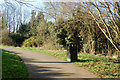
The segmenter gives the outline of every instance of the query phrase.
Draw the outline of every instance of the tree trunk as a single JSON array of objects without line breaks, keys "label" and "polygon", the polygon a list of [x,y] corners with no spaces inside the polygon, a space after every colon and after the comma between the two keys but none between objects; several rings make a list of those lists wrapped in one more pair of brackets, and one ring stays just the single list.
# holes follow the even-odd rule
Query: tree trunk
[{"label": "tree trunk", "polygon": [[95,54],[95,41],[92,40],[92,49],[91,54]]},{"label": "tree trunk", "polygon": [[108,40],[108,56],[110,56],[111,58],[112,54],[112,50],[110,46],[109,41]]},{"label": "tree trunk", "polygon": [[92,48],[91,43],[91,39],[89,39],[88,43],[89,41],[89,52],[91,55]]}]

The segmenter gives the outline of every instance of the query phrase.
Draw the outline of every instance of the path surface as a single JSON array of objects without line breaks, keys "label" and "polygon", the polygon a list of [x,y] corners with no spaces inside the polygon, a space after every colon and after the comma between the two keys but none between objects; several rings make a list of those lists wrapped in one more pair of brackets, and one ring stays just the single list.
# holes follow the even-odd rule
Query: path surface
[{"label": "path surface", "polygon": [[31,78],[97,78],[97,76],[90,72],[74,64],[66,62],[67,61],[60,60],[52,56],[45,54],[33,51],[24,50],[20,49],[12,48],[8,48],[2,47],[2,48],[13,52],[20,56],[24,62],[27,67],[28,71],[30,75],[28,76]]}]

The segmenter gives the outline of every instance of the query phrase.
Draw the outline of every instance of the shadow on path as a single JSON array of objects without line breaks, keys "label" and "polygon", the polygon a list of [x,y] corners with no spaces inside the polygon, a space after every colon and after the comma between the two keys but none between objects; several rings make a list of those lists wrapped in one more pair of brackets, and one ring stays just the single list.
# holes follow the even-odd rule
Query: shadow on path
[{"label": "shadow on path", "polygon": [[[70,80],[90,80],[88,79],[79,79],[82,78],[97,78],[97,76],[84,69],[72,64],[71,63],[66,61],[60,60],[52,56],[45,54],[39,53],[39,52],[24,50],[20,49],[8,48],[3,48],[6,49],[18,55],[25,64],[27,68],[29,73],[29,78],[32,80],[36,80],[34,79],[39,80],[39,79],[41,80],[55,80],[52,78],[57,78],[57,80],[65,80],[63,79]],[[40,79],[41,78],[47,78],[45,79]],[[83,62],[85,62],[84,60]],[[50,79],[51,78],[53,79]],[[62,79],[59,79],[60,78]],[[73,78],[75,79],[72,79]]]},{"label": "shadow on path", "polygon": [[[31,58],[27,58],[23,56],[20,58],[24,61],[22,62],[25,62],[27,68],[29,73],[31,74],[29,75],[31,79],[32,78],[49,78],[61,76],[61,77],[65,76],[69,76],[73,74],[74,73],[63,73],[58,71],[62,70],[62,68],[54,67],[46,67],[45,68],[46,64],[52,65],[52,63],[56,63],[54,64],[59,63],[57,64],[61,63],[59,64],[64,63],[68,63],[70,62],[60,61],[36,61],[36,59]],[[14,51],[10,51],[12,52],[19,55],[20,54],[22,54],[17,52],[17,53]],[[45,66],[41,64],[44,64],[45,62]],[[39,63],[39,67],[38,65]]]},{"label": "shadow on path", "polygon": [[[72,73],[62,73],[62,72],[59,72],[59,70],[62,70],[62,68],[58,68],[58,67],[46,67],[42,65],[41,66],[36,66],[36,63],[39,64],[40,62],[31,61],[33,62],[33,64],[26,64],[26,65],[30,73],[32,74],[30,74],[30,78],[52,78],[52,77],[58,77],[59,76],[60,77],[60,76],[63,77],[63,76],[69,76],[69,75],[72,75]],[[51,62],[47,62],[47,63],[51,63]],[[42,62],[42,64],[45,62]],[[52,63],[54,63],[53,61]],[[46,63],[46,62],[45,63]],[[52,65],[52,64],[51,64]]]}]

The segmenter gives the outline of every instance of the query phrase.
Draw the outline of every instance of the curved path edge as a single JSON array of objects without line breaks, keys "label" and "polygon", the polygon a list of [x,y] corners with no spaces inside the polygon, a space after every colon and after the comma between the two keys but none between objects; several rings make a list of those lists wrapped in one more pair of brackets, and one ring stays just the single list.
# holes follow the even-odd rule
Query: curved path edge
[{"label": "curved path edge", "polygon": [[6,50],[11,51],[17,54],[24,62],[28,70],[29,74],[29,78],[97,78],[99,77],[89,71],[85,69],[74,64],[70,63],[66,61],[61,60],[49,55],[33,51],[26,50],[14,48],[2,47],[0,47],[1,48]]}]

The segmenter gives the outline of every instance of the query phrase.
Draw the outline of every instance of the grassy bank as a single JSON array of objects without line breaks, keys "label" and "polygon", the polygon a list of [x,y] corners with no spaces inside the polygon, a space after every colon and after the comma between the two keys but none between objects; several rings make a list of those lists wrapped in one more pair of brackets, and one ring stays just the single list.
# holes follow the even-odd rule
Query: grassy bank
[{"label": "grassy bank", "polygon": [[28,78],[28,73],[26,67],[24,63],[20,61],[20,58],[15,54],[9,51],[3,49],[0,49],[1,50],[2,50],[2,78]]},{"label": "grassy bank", "polygon": [[[110,58],[102,57],[98,55],[94,55],[85,53],[78,53],[78,61],[73,63],[76,64],[89,70],[103,78],[120,78],[120,59],[116,59]],[[19,49],[21,49],[30,50],[39,52],[51,55],[63,60],[66,60],[66,51],[58,50],[57,51],[49,50],[42,49],[36,48],[25,48],[23,47]]]},{"label": "grassy bank", "polygon": [[77,65],[85,67],[89,70],[93,72],[103,78],[120,78],[120,61],[117,59],[108,58],[104,57],[101,57],[97,55],[93,55],[84,53],[79,54],[79,58],[78,56],[79,61],[74,63],[77,64]]}]

